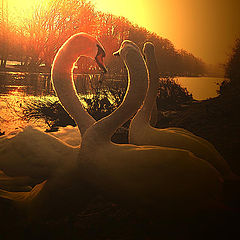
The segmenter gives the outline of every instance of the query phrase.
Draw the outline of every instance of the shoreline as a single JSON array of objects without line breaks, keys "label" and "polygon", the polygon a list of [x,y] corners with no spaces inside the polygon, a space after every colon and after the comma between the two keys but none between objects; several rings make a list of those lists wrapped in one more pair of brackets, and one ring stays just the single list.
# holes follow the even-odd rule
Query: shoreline
[{"label": "shoreline", "polygon": [[[17,72],[21,73],[38,74],[51,74],[51,68],[47,69],[46,68],[44,69],[38,68],[30,70],[28,69],[24,69],[24,66],[22,66],[18,65],[21,67],[13,67],[15,66],[9,67],[4,67],[6,68],[0,67],[0,73],[6,73]],[[198,78],[206,77],[211,78],[224,78],[224,76],[220,75],[209,75],[205,74],[205,75],[169,75],[163,75],[159,77],[162,78],[183,78],[181,77]],[[87,74],[91,74],[95,75],[102,74],[98,72],[90,72],[86,73],[75,73],[81,75]],[[104,74],[107,75],[116,75],[111,73],[112,74]]]}]

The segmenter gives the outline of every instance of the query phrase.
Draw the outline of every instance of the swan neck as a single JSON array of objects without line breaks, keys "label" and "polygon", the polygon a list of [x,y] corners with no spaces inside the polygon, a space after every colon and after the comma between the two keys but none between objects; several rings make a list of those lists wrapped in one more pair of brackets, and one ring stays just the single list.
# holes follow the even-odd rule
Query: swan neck
[{"label": "swan neck", "polygon": [[140,119],[147,124],[150,122],[152,111],[157,110],[153,108],[156,107],[156,100],[158,92],[159,75],[158,70],[157,63],[154,55],[152,56],[150,56],[146,55],[146,62],[148,70],[149,83],[149,87],[147,93],[146,98],[144,102],[143,106],[137,113],[134,118],[134,120],[136,119]]},{"label": "swan neck", "polygon": [[54,60],[52,68],[51,75],[53,86],[58,97],[62,105],[69,114],[75,121],[79,128],[81,134],[84,134],[87,128],[91,126],[95,121],[88,113],[83,107],[78,96],[73,79],[73,68],[75,63],[78,59],[82,52],[75,53],[74,48],[69,45],[64,45],[59,51]]},{"label": "swan neck", "polygon": [[128,75],[128,85],[124,99],[120,106],[113,112],[108,116],[104,118],[99,121],[93,126],[94,130],[98,132],[102,139],[106,141],[109,141],[116,130],[124,123],[130,119],[137,110],[141,107],[145,97],[148,86],[147,70],[145,62],[141,54],[136,54],[128,55],[130,56],[123,61],[127,69]]}]

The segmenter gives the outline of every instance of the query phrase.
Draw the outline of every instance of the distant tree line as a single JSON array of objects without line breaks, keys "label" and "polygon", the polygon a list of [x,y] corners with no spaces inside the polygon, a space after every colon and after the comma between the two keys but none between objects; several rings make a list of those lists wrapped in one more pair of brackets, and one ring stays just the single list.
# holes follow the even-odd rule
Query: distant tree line
[{"label": "distant tree line", "polygon": [[239,95],[240,93],[240,38],[237,38],[233,47],[232,52],[229,57],[225,65],[225,77],[228,79],[224,81],[223,82],[220,87],[219,93],[223,95],[227,95],[231,94]]},{"label": "distant tree line", "polygon": [[[17,26],[10,22],[6,23],[3,19],[0,19],[1,26],[0,33],[0,53],[1,67],[6,67],[6,60],[16,60],[21,62],[21,68],[30,71],[35,70],[42,66],[49,71],[53,59],[57,51],[64,41],[74,34],[80,32],[85,32],[97,37],[106,49],[107,56],[105,61],[110,73],[122,74],[125,70],[123,64],[120,64],[118,59],[112,56],[112,53],[117,50],[124,39],[129,39],[135,42],[141,49],[145,41],[150,41],[154,43],[156,48],[156,53],[162,77],[163,76],[181,76],[200,75],[205,73],[205,63],[190,53],[184,50],[177,50],[171,42],[151,32],[146,29],[133,24],[125,18],[112,15],[96,11],[94,6],[91,2],[84,0],[50,0],[48,4],[36,6],[36,7],[31,19],[24,20],[21,25]],[[81,59],[78,64],[79,72],[94,72],[98,71],[95,64],[88,59]]]}]

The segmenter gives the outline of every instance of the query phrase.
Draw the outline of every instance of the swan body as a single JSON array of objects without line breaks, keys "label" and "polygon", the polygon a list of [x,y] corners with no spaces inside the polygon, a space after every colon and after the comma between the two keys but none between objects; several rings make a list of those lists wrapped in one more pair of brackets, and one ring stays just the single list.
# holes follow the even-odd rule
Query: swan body
[{"label": "swan body", "polygon": [[[51,176],[55,171],[59,165],[62,165],[66,158],[73,159],[77,157],[78,152],[78,148],[70,146],[59,139],[41,131],[30,126],[28,126],[20,131],[15,135],[10,135],[0,139],[0,169],[3,170],[6,175],[10,177],[17,177],[21,179],[20,177],[25,177],[29,180],[28,184],[36,184],[41,182]],[[0,184],[5,180],[0,180]],[[10,182],[14,182],[10,180],[9,177]]]},{"label": "swan body", "polygon": [[118,127],[130,118],[141,106],[145,97],[148,85],[147,67],[138,47],[133,43],[129,41],[124,41],[121,46],[120,50],[114,55],[119,54],[123,60],[128,70],[128,85],[127,92],[122,103],[117,110],[108,116],[98,121],[87,129],[82,139],[82,143],[79,158],[79,164],[84,171],[89,181],[96,185],[116,201],[129,205],[132,208],[143,208],[152,213],[171,215],[172,214],[180,216],[191,214],[214,205],[214,203],[221,199],[222,191],[222,184],[221,177],[218,171],[207,162],[195,156],[187,150],[155,146],[138,146],[130,144],[116,144],[110,141],[112,135]]},{"label": "swan body", "polygon": [[207,161],[215,167],[222,175],[224,179],[233,179],[238,177],[234,174],[231,170],[228,164],[218,152],[211,143],[204,139],[195,135],[187,130],[179,128],[173,128],[159,129],[155,128],[150,125],[150,120],[152,109],[156,103],[156,100],[158,88],[158,75],[157,64],[155,56],[153,43],[145,43],[143,51],[145,56],[148,68],[149,74],[149,80],[150,80],[148,92],[142,108],[139,110],[132,120],[130,125],[129,132],[129,142],[133,144],[140,145],[150,145],[166,147],[170,147],[188,150],[198,157]]},{"label": "swan body", "polygon": [[80,146],[81,142],[81,136],[77,127],[69,126],[65,127],[60,127],[58,131],[56,132],[49,132],[49,134],[59,139],[65,143],[69,144],[71,146],[76,146],[74,147]]},{"label": "swan body", "polygon": [[[80,191],[84,187],[82,183],[78,165],[75,157],[75,151],[69,153],[68,149],[69,145],[60,143],[53,136],[48,136],[49,139],[44,138],[45,144],[52,144],[52,148],[56,151],[47,167],[43,162],[38,162],[38,166],[33,166],[34,170],[39,171],[39,168],[45,167],[47,171],[51,175],[48,179],[37,185],[29,192],[12,192],[4,190],[0,190],[0,197],[11,200],[21,208],[27,210],[30,215],[37,218],[40,216],[54,216],[70,210],[76,210],[80,203],[84,198]],[[54,59],[51,74],[52,80],[56,93],[64,107],[75,120],[82,134],[95,120],[85,111],[78,98],[73,82],[73,66],[80,56],[87,56],[95,59],[99,66],[105,71],[105,67],[102,60],[105,56],[105,52],[98,40],[85,33],[78,33],[68,39],[59,50]],[[41,139],[37,138],[35,144],[39,151],[39,155],[46,154],[41,152]],[[84,191],[85,196],[89,190]],[[26,174],[31,175],[27,170]],[[6,166],[6,171],[10,170]]]},{"label": "swan body", "polygon": [[32,189],[29,185],[32,181],[32,179],[28,177],[11,177],[7,176],[4,172],[0,170],[0,188],[3,189],[10,191],[29,191]]}]

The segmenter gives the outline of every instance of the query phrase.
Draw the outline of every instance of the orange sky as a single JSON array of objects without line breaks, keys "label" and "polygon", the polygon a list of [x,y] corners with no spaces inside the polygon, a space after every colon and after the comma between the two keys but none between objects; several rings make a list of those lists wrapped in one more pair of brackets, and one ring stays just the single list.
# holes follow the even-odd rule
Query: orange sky
[{"label": "orange sky", "polygon": [[155,32],[161,36],[167,38],[173,42],[176,47],[185,49],[204,60],[205,62],[214,64],[219,63],[224,63],[228,54],[230,53],[235,38],[240,35],[240,0],[118,0],[92,0],[96,5],[97,9],[102,11],[124,16],[137,24],[145,27],[149,30]]},{"label": "orange sky", "polygon": [[[97,10],[112,13],[119,16],[124,16],[131,21],[152,31],[163,37],[168,38],[178,49],[182,48],[192,53],[196,56],[202,58],[205,62],[215,64],[225,62],[227,56],[231,51],[235,38],[240,35],[240,0],[91,0],[95,5]],[[8,0],[10,9],[16,14],[19,12],[21,16],[30,16],[31,10],[36,2],[46,3],[49,0]]]}]

